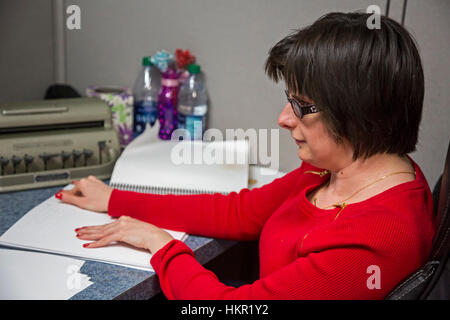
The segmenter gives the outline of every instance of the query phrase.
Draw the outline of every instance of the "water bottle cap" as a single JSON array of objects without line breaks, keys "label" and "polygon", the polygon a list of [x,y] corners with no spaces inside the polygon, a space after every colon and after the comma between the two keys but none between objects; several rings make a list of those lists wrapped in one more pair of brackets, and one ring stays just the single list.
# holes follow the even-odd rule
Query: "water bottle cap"
[{"label": "water bottle cap", "polygon": [[201,65],[195,64],[189,64],[187,68],[188,72],[191,74],[199,74],[201,69],[200,66]]},{"label": "water bottle cap", "polygon": [[146,56],[145,55],[142,59],[142,65],[145,66],[149,66],[153,65],[153,64],[150,59],[152,57]]}]

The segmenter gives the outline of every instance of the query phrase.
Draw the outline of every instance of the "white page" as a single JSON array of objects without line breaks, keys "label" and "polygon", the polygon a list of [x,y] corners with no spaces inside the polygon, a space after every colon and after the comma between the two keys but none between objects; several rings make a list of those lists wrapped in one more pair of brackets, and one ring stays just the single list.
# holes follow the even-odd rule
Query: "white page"
[{"label": "white page", "polygon": [[88,287],[92,284],[88,276],[78,273],[85,261],[76,259],[47,254],[18,250],[0,248],[0,300],[33,300],[37,299],[54,300],[65,300],[70,298]]},{"label": "white page", "polygon": [[[66,204],[53,197],[52,197],[31,210],[25,215],[0,237],[0,244],[22,248],[67,255],[75,257],[122,265],[152,271],[150,263],[151,254],[146,250],[139,249],[123,244],[113,244],[106,247],[96,248],[85,248],[81,245],[91,241],[84,241],[77,238],[74,230],[79,227],[97,225],[101,225],[112,222],[115,220],[105,213],[98,213],[82,209],[70,204]],[[181,240],[186,233],[166,230],[176,239]]]},{"label": "white page", "polygon": [[151,128],[149,127],[127,147],[117,161],[111,179],[111,184],[125,184],[171,188],[199,190],[227,193],[233,191],[238,191],[248,186],[248,176],[249,172],[248,159],[249,146],[247,140],[210,142],[194,141],[164,141],[157,138],[157,125]]}]

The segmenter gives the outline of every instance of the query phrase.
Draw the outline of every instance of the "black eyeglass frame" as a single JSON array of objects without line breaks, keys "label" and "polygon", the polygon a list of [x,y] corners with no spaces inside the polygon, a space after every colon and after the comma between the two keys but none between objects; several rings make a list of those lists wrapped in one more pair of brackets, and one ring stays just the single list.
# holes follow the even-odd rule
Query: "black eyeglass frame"
[{"label": "black eyeglass frame", "polygon": [[320,112],[320,108],[319,108],[314,104],[302,105],[295,99],[290,98],[289,96],[289,92],[286,90],[284,90],[288,101],[291,105],[293,111],[296,116],[300,119],[304,116],[308,114],[312,114],[315,113]]}]

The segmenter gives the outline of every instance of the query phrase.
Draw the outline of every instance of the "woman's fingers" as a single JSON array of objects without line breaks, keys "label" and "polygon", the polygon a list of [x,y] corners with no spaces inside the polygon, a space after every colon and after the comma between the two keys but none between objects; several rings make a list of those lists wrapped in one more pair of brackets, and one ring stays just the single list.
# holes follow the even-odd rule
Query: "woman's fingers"
[{"label": "woman's fingers", "polygon": [[113,189],[94,176],[90,176],[79,180],[71,181],[74,186],[71,190],[61,190],[54,196],[63,202],[74,205],[87,210],[99,212],[107,212],[109,200]]},{"label": "woman's fingers", "polygon": [[90,226],[74,230],[78,233],[77,236],[80,240],[90,240],[95,242],[89,244],[85,244],[82,246],[89,248],[96,248],[105,246],[113,242],[124,242],[135,247],[147,249],[152,253],[156,252],[174,238],[171,235],[165,231],[151,224],[126,216],[121,216],[119,219],[111,223],[99,226]]},{"label": "woman's fingers", "polygon": [[83,195],[81,189],[80,190],[79,186],[75,185],[74,186],[72,189],[66,190],[62,190],[68,193],[76,195],[81,196]]},{"label": "woman's fingers", "polygon": [[77,238],[81,240],[98,240],[105,236],[103,233],[92,233],[88,234],[81,234],[77,235]]},{"label": "woman's fingers", "polygon": [[83,195],[79,187],[75,186],[71,189],[67,189],[65,190],[63,189],[59,190],[57,194],[72,195],[78,196],[82,196]]},{"label": "woman's fingers", "polygon": [[120,237],[118,233],[114,232],[114,233],[108,235],[99,239],[99,240],[86,244],[83,245],[84,247],[89,248],[96,248],[105,246],[113,242],[120,241]]},{"label": "woman's fingers", "polygon": [[77,234],[77,238],[81,240],[98,240],[102,238],[110,235],[118,231],[114,229],[107,229],[105,230],[100,230],[89,232],[90,233]]},{"label": "woman's fingers", "polygon": [[101,247],[107,245],[112,242],[120,240],[120,235],[118,227],[116,221],[108,224],[100,226],[93,226],[81,228],[78,232],[77,237],[82,240],[95,240],[91,243],[82,245],[85,247],[92,248]]},{"label": "woman's fingers", "polygon": [[86,199],[82,194],[79,188],[77,187],[72,188],[74,189],[68,190],[60,190],[55,197],[56,197],[62,201],[62,202],[75,205],[80,207],[84,207],[86,204]]},{"label": "woman's fingers", "polygon": [[77,229],[74,231],[79,235],[85,235],[95,233],[106,232],[113,229],[117,224],[117,221],[115,221],[104,225],[94,226],[88,226]]}]

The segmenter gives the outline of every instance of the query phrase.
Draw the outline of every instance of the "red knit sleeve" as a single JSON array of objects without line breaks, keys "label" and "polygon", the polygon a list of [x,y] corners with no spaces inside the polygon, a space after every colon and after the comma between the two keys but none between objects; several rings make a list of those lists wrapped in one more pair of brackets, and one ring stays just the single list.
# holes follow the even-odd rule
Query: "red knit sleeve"
[{"label": "red knit sleeve", "polygon": [[147,194],[125,191],[113,190],[109,201],[108,212],[113,218],[124,214],[156,225],[162,228],[210,237],[243,240],[257,239],[266,220],[283,202],[298,182],[302,166],[280,178],[276,179],[271,183],[261,187],[250,190],[246,188],[237,193],[233,192],[227,195],[218,194],[186,195],[163,195]]},{"label": "red knit sleeve", "polygon": [[[168,299],[179,299],[186,300],[199,299],[208,300],[212,299],[239,300],[270,300],[279,299],[283,300],[302,299],[360,299],[383,298],[385,290],[369,290],[366,282],[370,275],[366,273],[368,267],[375,261],[373,252],[364,248],[338,248],[311,255],[306,258],[299,258],[290,264],[264,278],[258,280],[253,283],[234,288],[221,283],[216,275],[202,266],[196,261],[192,252],[183,242],[175,240],[166,247],[160,250],[151,259],[152,266],[159,277],[162,290]],[[237,261],[229,263],[240,263]]]},{"label": "red knit sleeve", "polygon": [[[372,212],[368,210],[367,214],[347,220],[342,218],[341,222],[320,228],[311,233],[306,240],[298,243],[296,257],[292,262],[265,277],[247,285],[236,288],[228,286],[220,282],[215,274],[201,266],[195,259],[191,250],[182,242],[174,240],[156,253],[150,260],[160,279],[161,288],[168,299],[246,299],[251,300],[268,299],[382,299],[404,278],[422,265],[424,257],[417,254],[419,240],[406,221],[389,215],[393,212]],[[427,243],[431,244],[432,234],[429,234]],[[230,261],[230,263],[239,263],[239,261]]]}]

